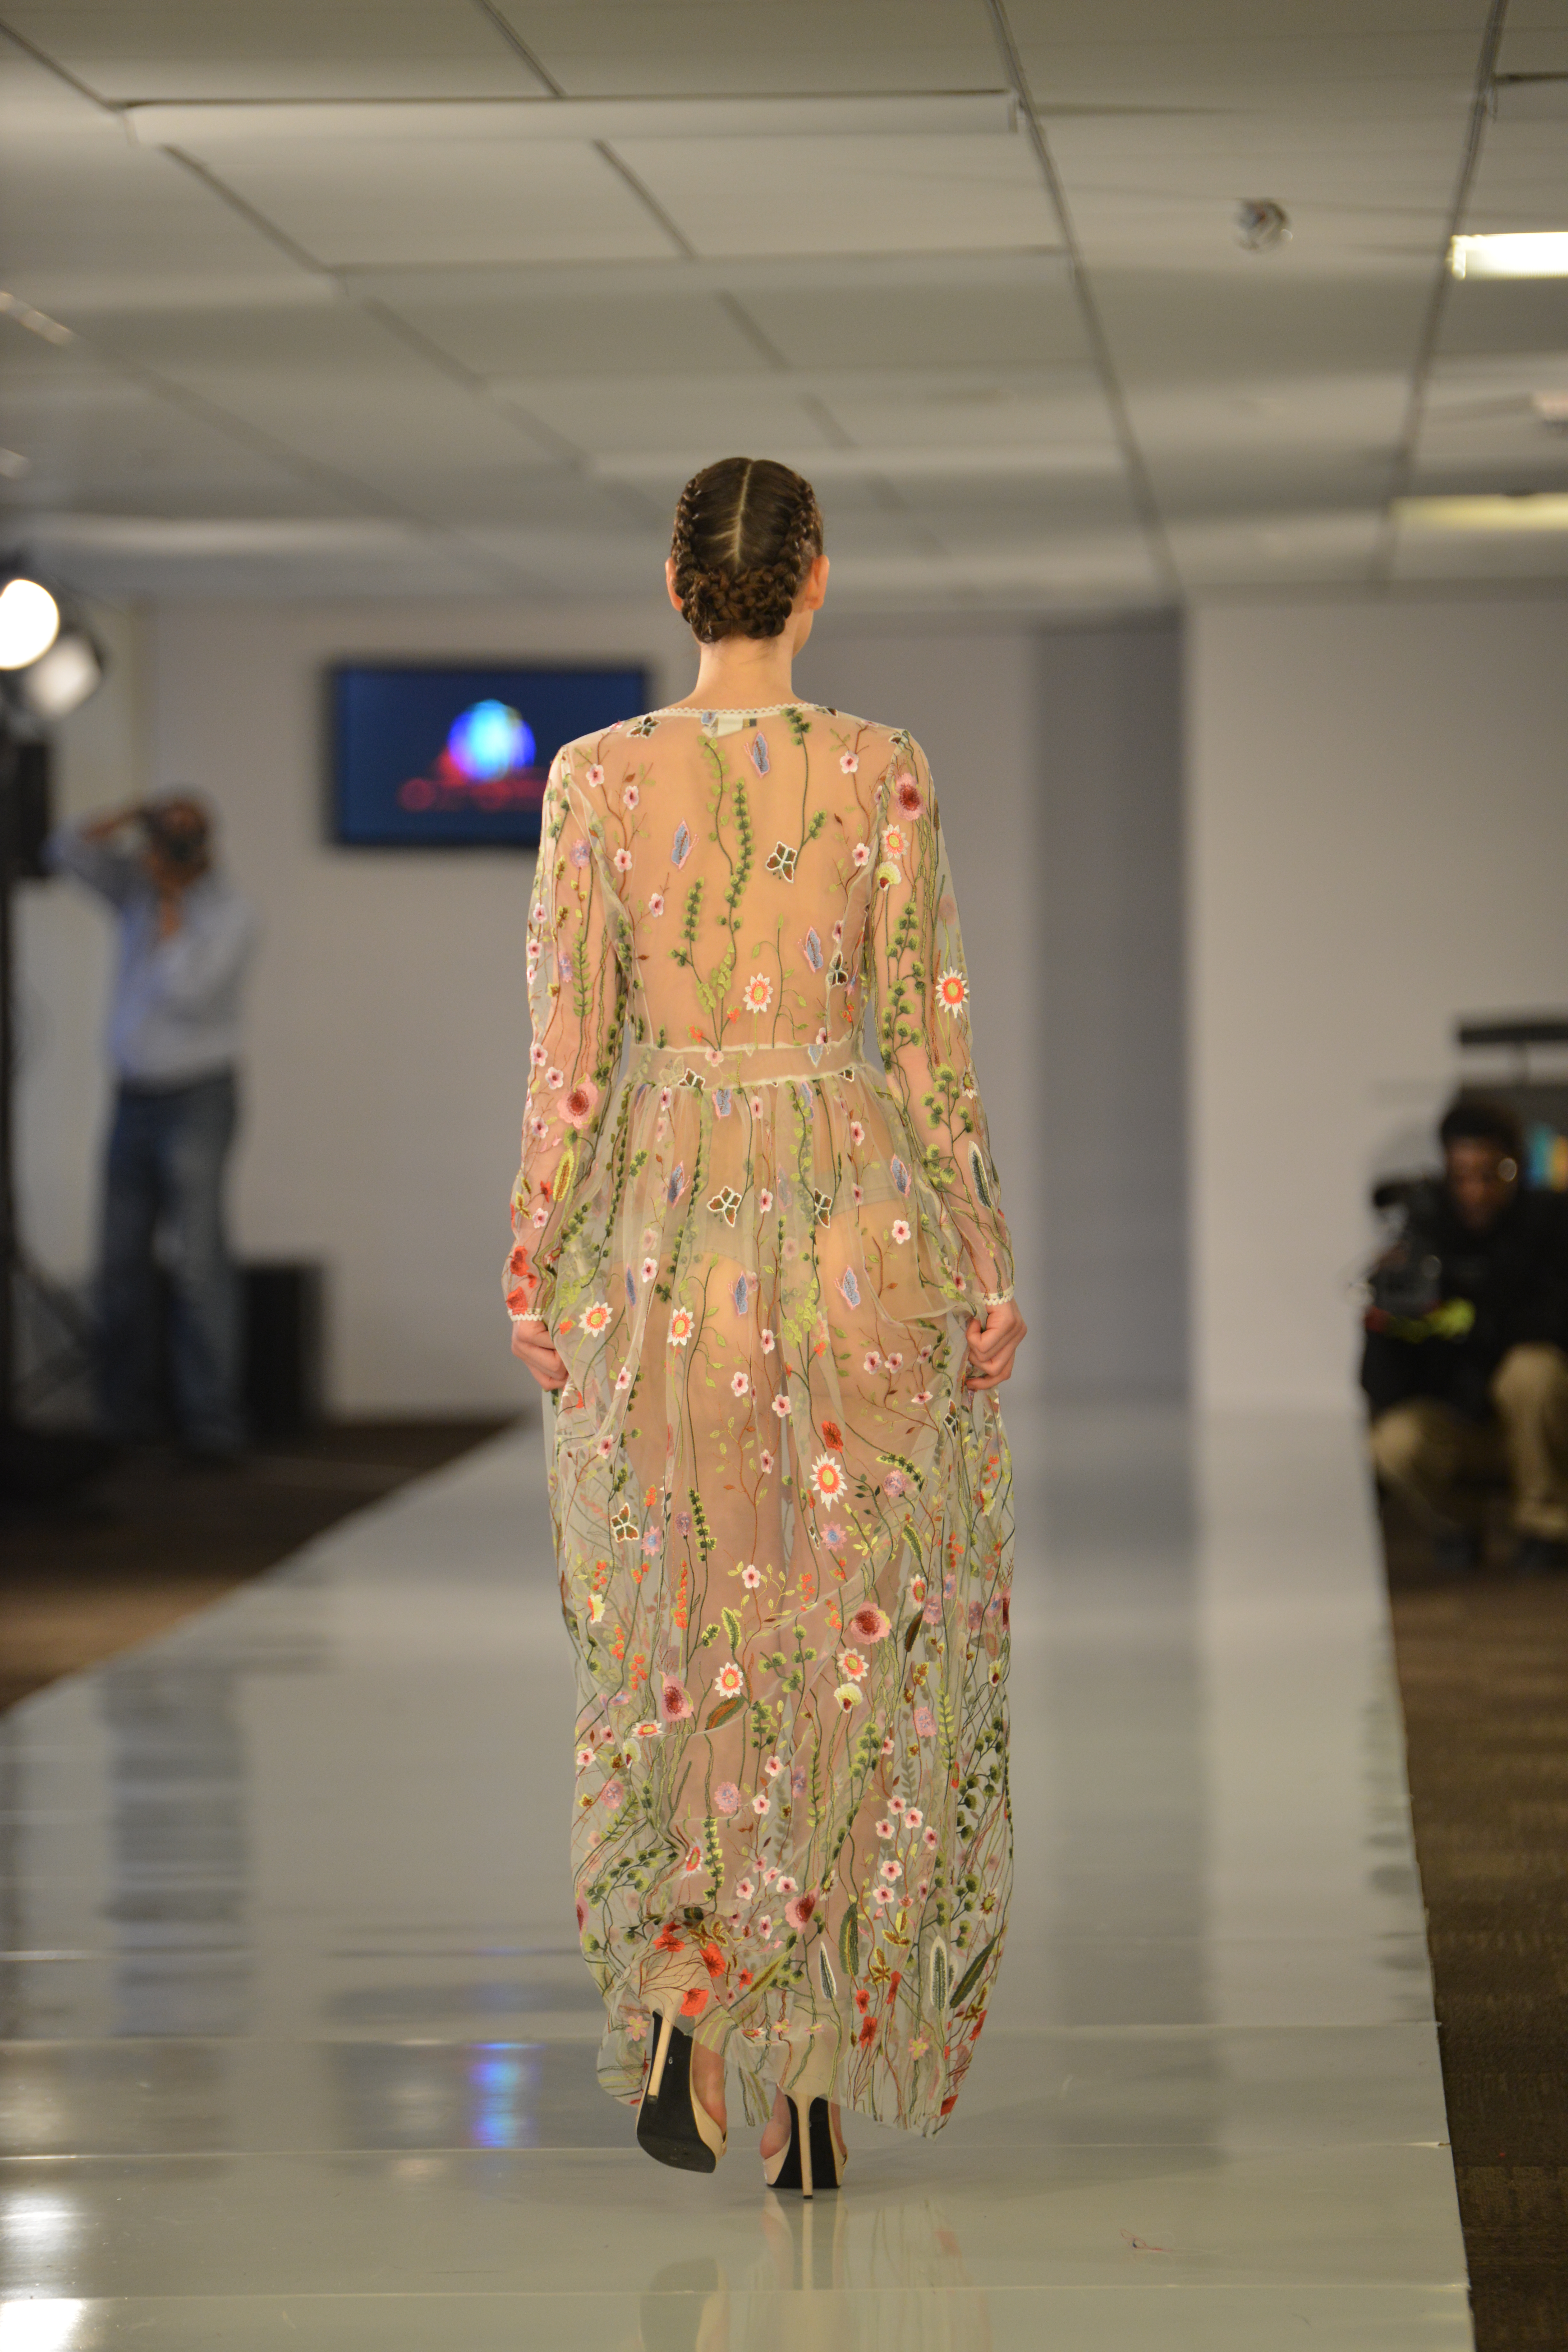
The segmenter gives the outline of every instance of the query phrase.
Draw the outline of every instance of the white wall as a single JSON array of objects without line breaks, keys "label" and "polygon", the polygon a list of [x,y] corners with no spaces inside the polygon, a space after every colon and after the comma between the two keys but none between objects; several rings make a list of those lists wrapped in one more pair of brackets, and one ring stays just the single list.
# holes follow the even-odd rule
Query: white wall
[{"label": "white wall", "polygon": [[1357,1314],[1347,1291],[1370,1243],[1365,1189],[1373,1171],[1417,1147],[1458,1073],[1450,1038],[1458,1014],[1568,1006],[1568,601],[1500,599],[1215,604],[1197,611],[1188,629],[1191,1093],[1196,1390],[1210,1404],[1352,1406]]},{"label": "white wall", "polygon": [[[653,597],[638,607],[421,604],[164,606],[145,616],[142,662],[130,628],[114,690],[78,714],[63,801],[69,814],[131,792],[189,782],[218,804],[228,866],[260,908],[264,929],[247,1017],[245,1132],[237,1159],[234,1224],[244,1254],[323,1258],[329,1270],[330,1403],[351,1413],[507,1408],[525,1391],[507,1349],[497,1290],[527,1067],[522,940],[532,862],[511,854],[344,853],[323,840],[321,672],[335,658],[460,654],[645,661],[659,697],[689,690],[689,639]],[[942,783],[977,994],[978,1050],[1008,1200],[1023,1236],[1023,1282],[1031,1283],[1034,986],[1021,972],[1037,933],[1029,913],[1033,642],[1029,633],[835,626],[827,620],[800,667],[801,692],[910,725],[931,751]],[[106,1097],[100,1047],[109,926],[93,906],[62,885],[28,894],[24,972],[36,1016],[23,1116],[28,1140],[24,1215],[37,1252],[56,1271],[78,1276],[89,1265],[97,1156]]]}]

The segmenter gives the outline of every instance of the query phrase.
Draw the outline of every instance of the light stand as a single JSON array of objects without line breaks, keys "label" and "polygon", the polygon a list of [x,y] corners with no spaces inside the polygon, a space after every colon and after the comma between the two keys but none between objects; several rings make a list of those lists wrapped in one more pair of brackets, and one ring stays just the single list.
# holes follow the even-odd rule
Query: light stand
[{"label": "light stand", "polygon": [[[94,1435],[42,1431],[26,1424],[20,1406],[18,1304],[25,1291],[32,1293],[66,1329],[75,1346],[81,1347],[90,1339],[79,1312],[28,1265],[21,1244],[16,1170],[16,892],[23,864],[21,772],[23,744],[16,721],[16,705],[26,708],[27,673],[42,669],[38,660],[7,664],[0,689],[0,1501],[36,1500],[65,1495],[104,1466],[113,1450]],[[96,667],[89,685],[74,692],[73,700],[84,699],[101,674],[101,660],[93,649]],[[58,697],[53,716],[74,704]],[[51,636],[42,655],[59,640]]]}]

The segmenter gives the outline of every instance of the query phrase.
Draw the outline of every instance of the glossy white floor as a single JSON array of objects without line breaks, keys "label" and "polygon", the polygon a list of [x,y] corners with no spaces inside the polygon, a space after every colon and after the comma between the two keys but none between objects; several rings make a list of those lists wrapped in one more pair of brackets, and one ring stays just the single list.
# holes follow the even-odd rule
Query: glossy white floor
[{"label": "glossy white floor", "polygon": [[547,1546],[536,1426],[367,1514],[170,1638],[27,1702],[0,1725],[6,1874],[2,2026],[8,2042],[0,2352],[321,2347],[321,2352],[1455,2352],[1470,2339],[1386,1634],[1361,1474],[1349,1428],[1284,1423],[1206,1429],[1194,1447],[1169,1417],[1015,1414],[1021,1529],[1013,1685],[1019,1884],[1002,1986],[959,2114],[932,2144],[852,2123],[849,2185],[813,2209],[767,2193],[743,2133],[714,2180],[666,2172],[636,2152],[628,2117],[595,2088],[595,1996],[575,1957],[563,1838],[571,1780],[569,1673]]}]

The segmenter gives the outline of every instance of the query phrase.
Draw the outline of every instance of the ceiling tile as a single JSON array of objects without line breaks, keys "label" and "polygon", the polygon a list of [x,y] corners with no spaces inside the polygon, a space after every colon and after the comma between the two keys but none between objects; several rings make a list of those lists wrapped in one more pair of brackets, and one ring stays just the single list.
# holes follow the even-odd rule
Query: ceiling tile
[{"label": "ceiling tile", "polygon": [[717,138],[696,144],[649,141],[622,142],[616,151],[669,214],[697,253],[713,256],[942,251],[1037,246],[1055,240],[1056,227],[1027,139],[1017,133],[990,137],[952,136],[923,142],[775,137],[751,142]]},{"label": "ceiling tile", "polygon": [[546,88],[492,22],[468,0],[12,0],[5,22],[104,99],[117,100],[535,95]]},{"label": "ceiling tile", "polygon": [[957,90],[999,88],[1004,80],[984,0],[500,0],[501,12],[568,95]]},{"label": "ceiling tile", "polygon": [[771,364],[721,295],[647,288],[636,293],[596,294],[590,280],[542,291],[537,278],[495,282],[480,296],[467,291],[464,276],[412,294],[395,282],[384,287],[380,298],[385,306],[463,365],[484,376],[548,378],[618,373],[633,353],[638,377],[705,370],[765,373]]},{"label": "ceiling tile", "polygon": [[1064,264],[1052,256],[1013,266],[998,281],[964,264],[951,264],[940,282],[837,287],[749,287],[742,299],[769,339],[794,365],[805,368],[863,363],[910,373],[973,364],[1005,370],[1054,367],[1083,362],[1085,348],[1080,317]]},{"label": "ceiling tile", "polygon": [[608,162],[590,147],[498,142],[359,143],[331,148],[258,141],[225,143],[211,163],[214,174],[322,265],[368,266],[663,257],[672,250],[670,238]]}]

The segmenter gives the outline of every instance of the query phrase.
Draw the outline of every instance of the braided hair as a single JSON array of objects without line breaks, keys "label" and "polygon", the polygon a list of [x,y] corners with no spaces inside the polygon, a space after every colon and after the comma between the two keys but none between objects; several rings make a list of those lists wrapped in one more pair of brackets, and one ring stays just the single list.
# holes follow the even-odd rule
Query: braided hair
[{"label": "braided hair", "polygon": [[694,476],[682,491],[676,509],[671,551],[682,615],[700,641],[710,645],[731,635],[764,639],[782,634],[810,562],[824,551],[823,521],[811,484],[774,460],[730,457],[716,462]]}]

